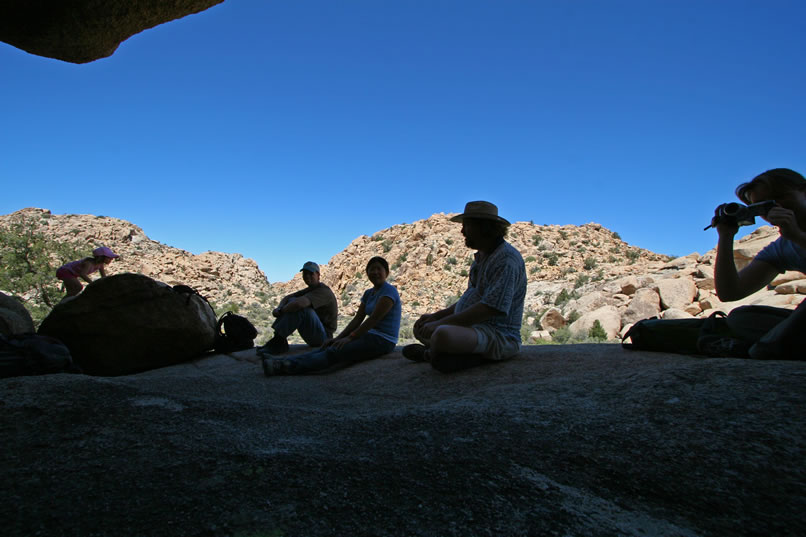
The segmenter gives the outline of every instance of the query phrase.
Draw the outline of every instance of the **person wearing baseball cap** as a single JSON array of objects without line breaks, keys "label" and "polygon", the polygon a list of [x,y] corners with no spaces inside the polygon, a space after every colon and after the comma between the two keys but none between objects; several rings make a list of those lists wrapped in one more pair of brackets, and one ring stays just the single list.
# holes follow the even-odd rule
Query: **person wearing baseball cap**
[{"label": "person wearing baseball cap", "polygon": [[92,279],[88,276],[97,271],[103,277],[107,276],[105,268],[112,260],[121,257],[109,248],[105,246],[101,246],[92,251],[93,256],[74,261],[69,262],[61,266],[56,272],[56,277],[63,282],[68,297],[77,295],[82,291],[83,286],[79,279],[83,280],[87,283],[91,283]]},{"label": "person wearing baseball cap", "polygon": [[336,298],[332,290],[325,284],[320,281],[320,266],[312,261],[307,261],[300,270],[306,287],[283,298],[279,304],[272,312],[276,319],[272,326],[275,334],[266,344],[258,348],[258,352],[264,352],[274,355],[286,353],[289,348],[287,338],[296,330],[308,345],[318,347],[332,337],[337,328],[338,316],[338,307]]},{"label": "person wearing baseball cap", "polygon": [[467,289],[456,303],[442,310],[421,316],[414,324],[414,336],[422,343],[404,346],[402,353],[404,357],[416,362],[430,362],[435,369],[447,373],[476,366],[488,361],[498,361],[512,357],[520,351],[520,336],[527,281],[525,264],[520,252],[504,239],[510,223],[499,215],[497,206],[487,201],[467,202],[464,212],[451,218],[453,222],[461,223],[466,246],[477,251],[470,269]]}]

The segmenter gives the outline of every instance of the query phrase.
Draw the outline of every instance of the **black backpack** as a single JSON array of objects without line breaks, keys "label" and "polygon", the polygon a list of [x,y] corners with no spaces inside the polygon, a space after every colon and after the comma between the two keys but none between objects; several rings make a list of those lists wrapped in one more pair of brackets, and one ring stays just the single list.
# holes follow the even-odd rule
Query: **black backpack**
[{"label": "black backpack", "polygon": [[214,348],[217,352],[224,352],[224,353],[248,349],[254,347],[254,340],[257,336],[257,330],[251,322],[245,317],[233,313],[230,311],[223,314],[218,321],[217,326]]},{"label": "black backpack", "polygon": [[7,336],[0,335],[0,378],[68,372],[73,373],[81,372],[73,363],[69,349],[59,340],[48,336],[35,334],[19,334]]},{"label": "black backpack", "polygon": [[[639,321],[632,326],[622,339],[622,346],[627,349],[657,351],[662,352],[719,357],[748,357],[748,351],[760,335],[756,329],[761,329],[761,333],[773,327],[791,314],[791,310],[766,306],[751,305],[737,308],[728,315],[719,311],[713,313],[707,318],[667,319],[650,318]],[[628,338],[632,343],[625,343]]]}]

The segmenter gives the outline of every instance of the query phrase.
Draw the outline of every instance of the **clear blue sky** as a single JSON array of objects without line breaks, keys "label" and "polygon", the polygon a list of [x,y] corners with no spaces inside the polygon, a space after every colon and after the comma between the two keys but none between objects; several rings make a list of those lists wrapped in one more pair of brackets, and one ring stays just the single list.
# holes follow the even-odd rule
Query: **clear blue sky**
[{"label": "clear blue sky", "polygon": [[734,200],[734,186],[771,167],[789,167],[806,174],[806,31],[805,1],[599,0],[499,0],[303,1],[229,0],[202,13],[150,29],[125,41],[112,57],[80,66],[34,56],[0,42],[0,214],[35,205],[61,213],[83,213],[118,217],[139,225],[152,239],[196,253],[210,250],[241,253],[256,260],[272,282],[288,280],[308,258],[323,263],[360,235],[441,212],[460,212],[468,199],[493,200],[508,220],[560,225],[599,222],[631,244],[673,256],[706,251],[715,245],[715,231],[703,231],[718,203]]}]

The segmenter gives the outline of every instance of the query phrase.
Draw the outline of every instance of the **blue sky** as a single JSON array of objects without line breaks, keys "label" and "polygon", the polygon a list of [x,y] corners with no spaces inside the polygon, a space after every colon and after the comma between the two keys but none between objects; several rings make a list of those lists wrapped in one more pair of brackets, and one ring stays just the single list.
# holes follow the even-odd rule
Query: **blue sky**
[{"label": "blue sky", "polygon": [[631,244],[669,255],[703,253],[715,245],[716,232],[703,230],[718,203],[734,200],[734,186],[771,167],[788,167],[806,173],[806,61],[806,3],[798,1],[534,0],[303,1],[229,0],[204,12],[150,29],[125,41],[112,57],[80,66],[34,56],[0,42],[0,174],[2,215],[31,205],[56,212],[114,216],[138,224],[151,239],[196,253],[208,250],[241,253],[256,260],[272,282],[286,281],[309,259],[324,263],[358,236],[441,212],[460,212],[467,200],[488,199],[510,220],[559,225],[599,222]]}]

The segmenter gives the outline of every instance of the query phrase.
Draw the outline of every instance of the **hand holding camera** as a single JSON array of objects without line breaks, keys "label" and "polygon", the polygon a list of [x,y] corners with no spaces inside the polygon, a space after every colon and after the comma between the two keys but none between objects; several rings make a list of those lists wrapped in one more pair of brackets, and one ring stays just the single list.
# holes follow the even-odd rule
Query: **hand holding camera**
[{"label": "hand holding camera", "polygon": [[712,219],[710,225],[704,228],[704,231],[719,224],[725,224],[737,227],[755,224],[755,216],[765,217],[768,213],[776,204],[774,200],[770,200],[748,205],[734,202],[721,204],[716,208],[714,217]]}]

